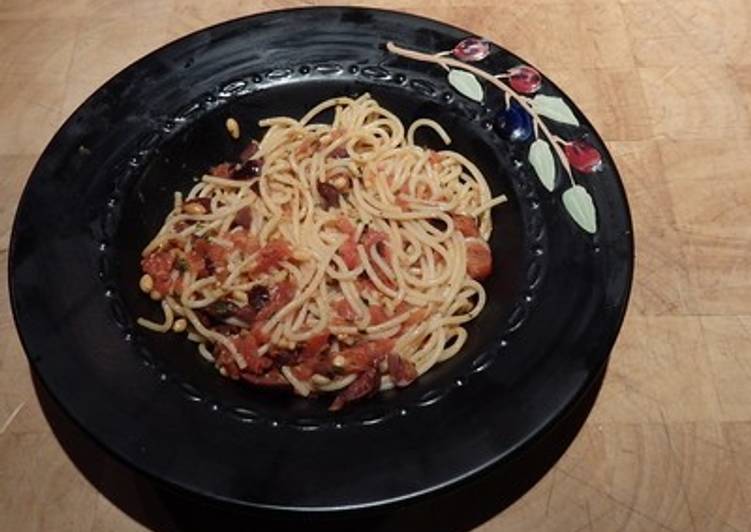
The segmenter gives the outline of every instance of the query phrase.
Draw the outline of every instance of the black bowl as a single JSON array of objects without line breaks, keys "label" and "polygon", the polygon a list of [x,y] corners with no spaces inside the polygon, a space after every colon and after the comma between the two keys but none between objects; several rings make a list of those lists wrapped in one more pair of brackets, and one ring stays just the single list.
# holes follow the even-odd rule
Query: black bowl
[{"label": "black bowl", "polygon": [[[19,206],[11,241],[10,274],[12,306],[24,347],[42,382],[73,419],[107,449],[138,470],[199,495],[247,506],[285,510],[351,510],[391,504],[448,487],[516,454],[560,417],[603,368],[624,316],[632,276],[633,246],[627,202],[617,172],[602,142],[577,109],[580,127],[550,125],[557,135],[584,139],[603,155],[603,165],[596,175],[575,176],[594,200],[599,228],[591,235],[568,216],[561,198],[565,181],[550,192],[541,185],[526,158],[528,145],[505,142],[491,127],[496,110],[503,107],[503,94],[489,90],[481,105],[452,90],[439,66],[397,58],[383,47],[390,39],[413,49],[435,52],[450,49],[468,34],[458,29],[417,17],[371,9],[319,8],[276,12],[233,21],[198,32],[158,50],[121,72],[89,98],[62,127],[37,164]],[[311,400],[249,388],[221,377],[181,335],[153,334],[134,326],[136,316],[158,316],[157,307],[138,291],[140,251],[157,230],[171,206],[173,190],[187,190],[210,165],[235,158],[246,141],[263,133],[255,126],[260,118],[278,115],[299,116],[324,98],[368,92],[407,123],[424,116],[439,121],[454,139],[451,148],[473,160],[486,175],[494,194],[505,193],[511,200],[493,211],[494,274],[485,282],[489,304],[468,328],[469,340],[460,353],[403,390],[389,392],[337,414],[326,411],[327,399]],[[489,72],[501,72],[522,62],[497,46],[479,66]],[[242,123],[242,140],[233,141],[223,126],[230,115]],[[440,140],[426,131],[418,140],[428,147],[441,147]],[[555,86],[546,80],[541,91],[550,96],[562,96]]]}]

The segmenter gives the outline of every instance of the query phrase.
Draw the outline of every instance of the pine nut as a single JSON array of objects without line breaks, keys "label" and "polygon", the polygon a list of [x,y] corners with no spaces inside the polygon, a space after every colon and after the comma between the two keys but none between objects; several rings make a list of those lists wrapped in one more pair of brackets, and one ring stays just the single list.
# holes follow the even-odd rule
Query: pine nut
[{"label": "pine nut", "polygon": [[149,274],[145,274],[140,278],[139,285],[140,289],[145,293],[149,293],[152,291],[154,283],[152,278]]},{"label": "pine nut", "polygon": [[186,214],[193,215],[201,215],[206,214],[207,211],[203,205],[197,202],[187,202],[183,204],[183,210]]},{"label": "pine nut", "polygon": [[228,132],[233,139],[239,139],[240,135],[240,127],[237,121],[233,118],[228,118],[225,123],[226,128]]}]

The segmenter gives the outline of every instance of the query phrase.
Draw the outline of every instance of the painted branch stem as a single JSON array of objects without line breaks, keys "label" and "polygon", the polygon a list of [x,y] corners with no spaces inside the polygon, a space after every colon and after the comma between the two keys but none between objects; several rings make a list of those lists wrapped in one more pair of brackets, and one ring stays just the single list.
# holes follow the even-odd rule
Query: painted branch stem
[{"label": "painted branch stem", "polygon": [[575,184],[569,162],[557,141],[558,137],[552,134],[545,123],[530,105],[529,99],[520,95],[497,77],[486,72],[474,66],[455,59],[448,56],[445,52],[436,54],[428,54],[400,47],[392,42],[388,42],[386,46],[390,52],[400,56],[418,61],[432,63],[445,68],[455,68],[467,71],[486,81],[502,91],[509,97],[514,100],[528,112],[535,122],[536,128],[543,132],[555,151],[572,185]]}]

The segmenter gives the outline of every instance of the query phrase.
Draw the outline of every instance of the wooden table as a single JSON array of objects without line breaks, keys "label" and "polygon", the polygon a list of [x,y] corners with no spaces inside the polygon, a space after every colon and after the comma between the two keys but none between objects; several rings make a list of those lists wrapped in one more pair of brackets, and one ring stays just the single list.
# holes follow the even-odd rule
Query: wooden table
[{"label": "wooden table", "polygon": [[[751,530],[751,174],[751,4],[746,0],[530,0],[524,1],[374,0],[370,4],[430,16],[484,35],[537,64],[577,102],[606,139],[622,173],[633,211],[637,245],[637,270],[630,308],[599,398],[582,431],[560,461],[532,490],[501,514],[479,527],[482,531],[667,530],[682,531]],[[3,260],[0,283],[0,531],[87,531],[143,529],[90,485],[63,452],[42,415],[8,305],[5,261],[14,208],[33,164],[55,130],[83,99],[113,74],[148,51],[189,32],[226,19],[263,10],[316,4],[310,1],[90,0],[0,0],[0,256]]]}]

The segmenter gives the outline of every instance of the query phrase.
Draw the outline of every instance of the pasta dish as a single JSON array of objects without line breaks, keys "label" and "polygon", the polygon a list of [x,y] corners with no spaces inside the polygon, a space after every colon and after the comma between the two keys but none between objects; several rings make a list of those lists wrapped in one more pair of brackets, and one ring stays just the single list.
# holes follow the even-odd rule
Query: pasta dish
[{"label": "pasta dish", "polygon": [[[163,322],[139,319],[141,326],[157,332],[184,332],[224,376],[258,386],[287,388],[302,396],[336,393],[331,411],[389,388],[406,386],[439,363],[458,354],[468,335],[463,325],[481,313],[487,297],[480,282],[492,273],[490,209],[506,200],[504,196],[492,197],[487,182],[476,166],[460,154],[449,150],[433,151],[414,144],[415,130],[430,127],[448,146],[450,138],[437,122],[420,118],[406,128],[398,118],[366,94],[358,98],[337,97],[320,103],[299,120],[283,116],[259,121],[266,131],[260,142],[251,141],[236,160],[213,166],[187,194],[174,193],[174,206],[158,233],[142,252],[140,288],[162,306]],[[226,125],[233,138],[239,138],[239,125],[231,118]],[[333,116],[330,124],[316,121],[324,111]]]}]

